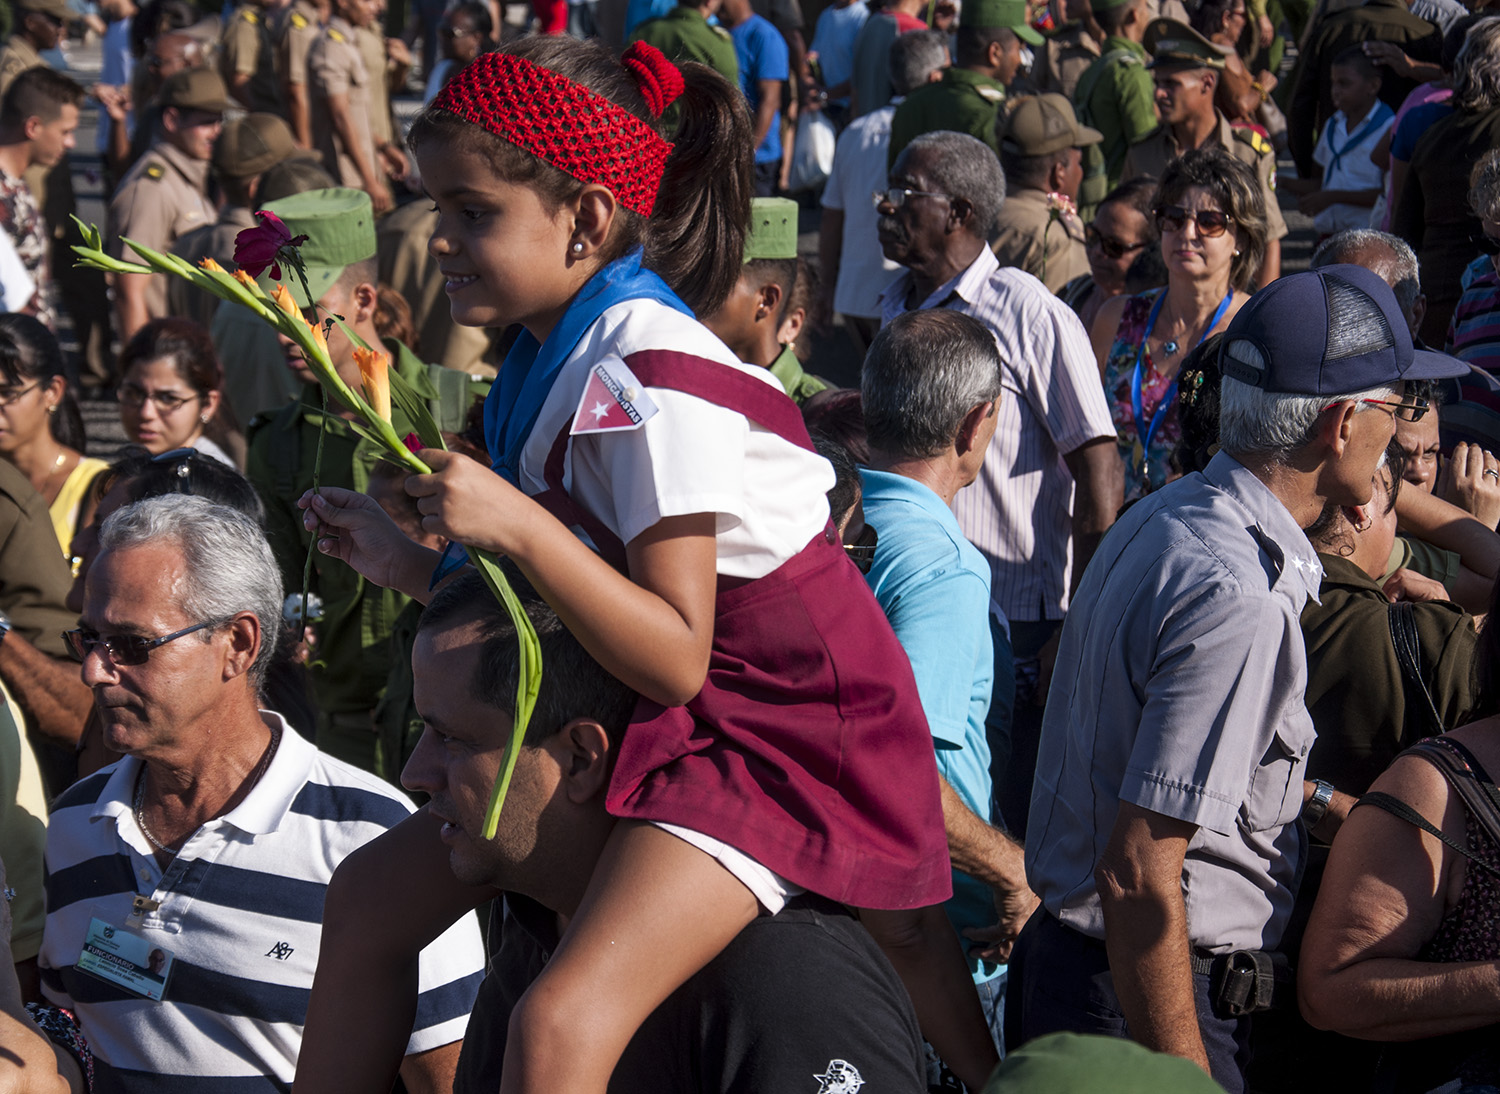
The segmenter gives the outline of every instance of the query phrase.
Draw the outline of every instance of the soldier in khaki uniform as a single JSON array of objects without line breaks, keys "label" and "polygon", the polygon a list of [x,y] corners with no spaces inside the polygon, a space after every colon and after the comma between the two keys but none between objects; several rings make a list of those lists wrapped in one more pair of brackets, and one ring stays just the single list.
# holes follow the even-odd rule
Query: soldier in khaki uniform
[{"label": "soldier in khaki uniform", "polygon": [[718,10],[721,0],[682,0],[677,7],[660,17],[643,22],[630,36],[631,41],[644,41],[654,46],[674,61],[694,61],[705,64],[719,72],[732,86],[739,87],[739,69],[737,55],[730,35],[721,27],[709,25],[706,20]]},{"label": "soldier in khaki uniform", "polygon": [[892,120],[888,164],[892,166],[900,153],[915,137],[941,129],[967,133],[996,149],[995,125],[1007,88],[1020,69],[1022,42],[1038,48],[1043,42],[1041,35],[1028,25],[1025,0],[966,0],[960,16],[954,65],[944,70],[940,81],[915,88],[897,108]]},{"label": "soldier in khaki uniform", "polygon": [[14,10],[19,20],[0,52],[0,95],[4,94],[13,79],[28,68],[44,65],[41,52],[57,48],[62,39],[70,15],[65,0],[14,0]]},{"label": "soldier in khaki uniform", "polygon": [[1102,31],[1093,19],[1088,0],[1063,0],[1054,7],[1061,7],[1063,16],[1055,30],[1045,34],[1045,41],[1037,51],[1032,76],[1041,92],[1059,92],[1071,100],[1080,77],[1101,54]]},{"label": "soldier in khaki uniform", "polygon": [[[164,83],[157,99],[162,108],[162,136],[122,179],[108,206],[109,249],[115,256],[135,261],[136,255],[120,241],[127,236],[159,251],[167,251],[179,236],[215,220],[215,208],[206,195],[210,159],[229,103],[223,80],[211,69],[191,69],[176,74]],[[123,344],[150,319],[167,315],[167,274],[117,274],[114,283],[118,334]]]},{"label": "soldier in khaki uniform", "polygon": [[1053,208],[1053,194],[1074,202],[1082,179],[1083,149],[1102,140],[1099,131],[1078,124],[1070,103],[1057,92],[1017,100],[1002,121],[999,133],[1000,158],[1008,189],[998,217],[998,237],[992,246],[1001,265],[1019,268],[1043,281],[1054,294],[1070,280],[1090,271],[1085,247],[1083,225],[1074,208]]},{"label": "soldier in khaki uniform", "polygon": [[334,16],[313,45],[308,58],[314,146],[322,155],[325,169],[343,186],[366,190],[378,215],[390,210],[394,201],[378,167],[372,121],[372,78],[356,41],[355,26],[368,26],[375,21],[374,0],[336,0]]},{"label": "soldier in khaki uniform", "polygon": [[295,0],[282,21],[277,46],[278,68],[289,121],[299,146],[308,149],[313,148],[309,86],[308,58],[313,44],[321,33],[330,15],[330,5],[325,1],[316,5],[309,0]]},{"label": "soldier in khaki uniform", "polygon": [[[409,598],[370,583],[343,562],[315,552],[311,587],[325,603],[322,620],[316,624],[310,679],[318,718],[317,747],[393,781],[400,772],[382,759],[373,713],[389,673],[391,629]],[[331,401],[325,414],[314,377],[286,340],[287,364],[305,384],[301,400],[251,421],[247,474],[261,495],[267,510],[266,531],[289,593],[301,590],[310,537],[295,502],[311,487],[320,426],[326,427],[320,484],[366,492],[382,449],[353,430],[348,414]],[[339,188],[299,194],[264,206],[283,220],[292,233],[310,237],[302,247],[309,283],[321,314],[340,314],[350,330],[373,346],[381,343],[373,322],[376,304],[376,241],[372,207],[367,195],[357,190]],[[429,400],[439,397],[429,369],[402,345],[387,342],[395,369]],[[350,339],[336,325],[329,336],[329,354],[341,376],[358,389],[360,379]],[[300,306],[310,305],[298,278],[285,282]],[[397,408],[392,421],[400,436],[413,427]],[[470,392],[469,377],[454,376],[462,393]]]},{"label": "soldier in khaki uniform", "polygon": [[378,23],[364,27],[357,27],[355,37],[370,76],[370,119],[378,169],[392,180],[402,180],[410,169],[407,159],[399,144],[399,130],[395,123],[391,105],[392,90],[404,86],[410,67],[410,54],[399,39],[384,37]]},{"label": "soldier in khaki uniform", "polygon": [[1156,85],[1156,99],[1162,122],[1145,140],[1131,146],[1125,160],[1124,178],[1142,175],[1160,177],[1169,162],[1190,149],[1215,145],[1251,167],[1261,184],[1267,219],[1267,247],[1257,285],[1263,287],[1280,276],[1281,242],[1288,232],[1276,194],[1276,157],[1273,145],[1253,129],[1232,127],[1225,116],[1214,107],[1214,92],[1225,63],[1225,51],[1183,23],[1161,18],[1147,27],[1146,45],[1154,57],[1149,67]]},{"label": "soldier in khaki uniform", "polygon": [[234,11],[225,26],[220,44],[219,62],[221,74],[230,93],[247,111],[282,114],[284,107],[275,67],[275,46],[269,24],[265,0],[244,0]]}]

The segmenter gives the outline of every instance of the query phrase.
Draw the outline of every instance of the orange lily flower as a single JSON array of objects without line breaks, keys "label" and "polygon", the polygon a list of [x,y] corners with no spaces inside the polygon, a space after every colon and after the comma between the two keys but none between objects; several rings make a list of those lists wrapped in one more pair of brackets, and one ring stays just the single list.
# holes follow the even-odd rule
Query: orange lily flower
[{"label": "orange lily flower", "polygon": [[362,347],[355,347],[352,353],[360,371],[366,396],[375,412],[386,421],[391,421],[391,403],[389,373],[390,358],[387,354]]}]

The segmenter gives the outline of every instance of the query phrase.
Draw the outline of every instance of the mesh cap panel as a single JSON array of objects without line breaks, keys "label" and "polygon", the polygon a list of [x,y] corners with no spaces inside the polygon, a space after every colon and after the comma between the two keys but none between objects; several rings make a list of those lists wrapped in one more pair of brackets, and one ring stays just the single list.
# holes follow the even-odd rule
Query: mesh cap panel
[{"label": "mesh cap panel", "polygon": [[1385,349],[1393,345],[1395,340],[1392,330],[1379,304],[1359,288],[1341,280],[1330,279],[1325,282],[1329,313],[1325,360],[1339,360]]}]

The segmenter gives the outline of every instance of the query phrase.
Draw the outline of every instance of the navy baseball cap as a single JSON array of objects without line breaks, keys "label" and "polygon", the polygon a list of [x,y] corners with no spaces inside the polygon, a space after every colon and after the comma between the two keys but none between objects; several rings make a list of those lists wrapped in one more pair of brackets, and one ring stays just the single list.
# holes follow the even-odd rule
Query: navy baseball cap
[{"label": "navy baseball cap", "polygon": [[1272,393],[1336,398],[1412,380],[1432,380],[1456,376],[1468,366],[1444,355],[1414,349],[1407,324],[1390,286],[1375,273],[1355,265],[1332,265],[1278,279],[1252,296],[1230,323],[1221,348],[1220,363],[1222,374]]}]

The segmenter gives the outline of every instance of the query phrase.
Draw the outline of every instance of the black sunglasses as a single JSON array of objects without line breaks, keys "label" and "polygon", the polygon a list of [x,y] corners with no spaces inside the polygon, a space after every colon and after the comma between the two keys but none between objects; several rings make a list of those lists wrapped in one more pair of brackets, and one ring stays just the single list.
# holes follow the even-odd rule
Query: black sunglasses
[{"label": "black sunglasses", "polygon": [[861,573],[868,574],[873,565],[878,536],[875,528],[867,523],[854,543],[845,545],[845,552]]},{"label": "black sunglasses", "polygon": [[225,620],[208,620],[162,636],[148,639],[140,636],[126,635],[103,636],[89,629],[81,628],[65,631],[62,635],[72,656],[81,663],[97,648],[102,647],[105,653],[116,666],[137,666],[147,661],[151,650],[197,631],[221,625]]},{"label": "black sunglasses", "polygon": [[195,458],[201,455],[196,448],[183,447],[166,451],[156,455],[149,461],[154,465],[169,465],[169,472],[173,492],[188,495],[192,495],[191,470]]},{"label": "black sunglasses", "polygon": [[1199,235],[1205,238],[1215,238],[1223,234],[1234,220],[1228,214],[1218,210],[1206,210],[1192,211],[1176,205],[1157,207],[1154,211],[1159,231],[1181,231],[1188,220],[1194,220]]},{"label": "black sunglasses", "polygon": [[1145,241],[1133,244],[1128,244],[1114,237],[1105,235],[1090,224],[1085,227],[1085,242],[1087,247],[1097,247],[1110,259],[1117,260],[1148,245]]}]

